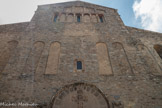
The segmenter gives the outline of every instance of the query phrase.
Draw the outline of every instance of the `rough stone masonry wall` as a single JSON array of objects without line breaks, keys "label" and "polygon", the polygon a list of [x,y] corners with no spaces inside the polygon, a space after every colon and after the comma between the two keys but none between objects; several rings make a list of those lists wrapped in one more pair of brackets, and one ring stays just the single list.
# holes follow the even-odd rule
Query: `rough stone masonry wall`
[{"label": "rough stone masonry wall", "polygon": [[[0,53],[0,73],[1,73],[5,70],[4,69],[8,63],[8,62],[12,64],[13,63],[15,62],[13,61],[9,61],[10,57],[17,59],[16,58],[15,56],[17,56],[16,54],[14,57],[14,53],[18,52],[16,50],[16,48],[19,43],[21,39],[21,34],[22,36],[25,28],[26,30],[26,28],[29,23],[27,22],[24,23],[13,24],[5,25],[1,25],[0,28],[0,50],[1,48]],[[3,75],[0,75],[0,77],[1,76]]]},{"label": "rough stone masonry wall", "polygon": [[[158,34],[149,32],[137,33],[141,30],[134,31],[134,29],[124,26],[116,10],[82,2],[70,2],[70,3],[51,5],[39,6],[33,18],[30,23],[23,27],[23,32],[19,28],[20,32],[7,32],[3,33],[3,26],[0,30],[1,31],[0,35],[2,39],[7,40],[1,43],[2,47],[6,41],[17,38],[18,44],[14,53],[12,53],[8,63],[4,70],[0,74],[0,102],[12,102],[16,103],[19,102],[38,103],[41,108],[48,108],[51,103],[52,98],[56,95],[57,91],[64,86],[78,82],[95,85],[96,87],[100,89],[109,101],[110,107],[112,108],[112,103],[121,101],[121,104],[126,108],[162,108],[162,81],[159,69],[161,65],[156,62],[153,57],[147,54],[148,53],[147,49],[142,46],[137,46],[143,44],[146,46],[149,44],[145,44],[146,38],[149,43],[162,44],[161,34]],[[103,14],[105,19],[104,23],[96,22],[97,23],[87,22],[86,23],[80,22],[53,22],[53,19],[56,12],[61,13],[66,12],[68,7],[68,12],[73,13],[73,9],[76,6],[80,6],[85,8],[90,8],[95,9],[93,13],[99,13],[96,9],[105,10]],[[60,42],[60,51],[58,65],[55,74],[45,74],[51,45],[53,42]],[[102,43],[106,45],[107,49],[107,53],[109,66],[109,75],[99,75],[99,70],[100,66],[96,48],[97,43]],[[76,59],[82,60],[84,63],[84,71],[75,71],[75,63]],[[121,108],[120,104],[119,106],[115,106],[115,108]],[[88,10],[90,14],[93,12]],[[150,36],[146,36],[147,33]],[[141,34],[144,37],[140,37]],[[149,64],[151,60],[151,64]]]}]

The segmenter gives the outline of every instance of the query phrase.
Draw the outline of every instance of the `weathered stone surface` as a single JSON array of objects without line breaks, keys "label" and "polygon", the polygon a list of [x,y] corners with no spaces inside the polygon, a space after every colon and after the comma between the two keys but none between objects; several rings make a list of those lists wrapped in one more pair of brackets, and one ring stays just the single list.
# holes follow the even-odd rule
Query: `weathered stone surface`
[{"label": "weathered stone surface", "polygon": [[53,103],[52,106],[51,104],[52,108],[110,108],[109,105],[108,100],[106,100],[106,99],[100,90],[94,86],[85,84],[83,83],[75,83],[75,84],[67,86],[60,90],[53,99]]},{"label": "weathered stone surface", "polygon": [[51,44],[49,53],[47,65],[45,74],[57,74],[58,70],[59,59],[60,57],[60,50],[61,50],[60,46],[61,48],[60,43],[56,42],[55,42]]},{"label": "weathered stone surface", "polygon": [[97,53],[99,66],[99,75],[111,75],[112,73],[111,66],[108,53],[108,49],[105,43],[97,43],[96,46]]},{"label": "weathered stone surface", "polygon": [[[93,86],[86,86],[86,90],[91,90],[91,92],[85,92],[85,95],[88,96],[88,100],[91,99],[92,103],[99,105],[98,103],[104,103],[104,101],[100,101],[92,96],[91,94],[97,95],[95,92],[94,86],[101,91],[101,94],[108,100],[109,108],[162,108],[162,59],[160,58],[161,52],[155,45],[162,45],[162,34],[125,26],[116,10],[106,7],[96,5],[79,1],[71,2],[38,6],[38,8],[31,21],[17,24],[1,25],[0,28],[0,73],[0,102],[5,102],[20,103],[18,102],[37,103],[39,108],[53,108],[49,106],[54,104],[53,97],[57,97],[61,90],[66,93],[62,88],[66,88],[68,84],[72,85],[78,82],[84,85],[95,85]],[[84,64],[84,71],[78,71],[76,67],[76,60],[81,60]],[[50,47],[54,41],[60,43],[56,48]],[[77,22],[77,14],[81,15],[81,22]],[[104,43],[104,46],[96,48],[97,43]],[[8,43],[15,42],[9,48],[7,47]],[[57,13],[58,17],[55,23],[54,21],[54,17]],[[104,58],[102,60],[107,62],[100,64],[100,58]],[[84,108],[92,104],[88,103]],[[100,19],[99,16],[103,16],[103,19]],[[75,107],[80,107],[82,106],[77,106],[73,103]],[[100,70],[102,71],[102,75],[100,74]],[[77,91],[73,94],[77,95]],[[67,105],[62,103],[59,105]],[[108,108],[104,106],[100,108]],[[7,107],[1,106],[0,107],[5,108]]]}]

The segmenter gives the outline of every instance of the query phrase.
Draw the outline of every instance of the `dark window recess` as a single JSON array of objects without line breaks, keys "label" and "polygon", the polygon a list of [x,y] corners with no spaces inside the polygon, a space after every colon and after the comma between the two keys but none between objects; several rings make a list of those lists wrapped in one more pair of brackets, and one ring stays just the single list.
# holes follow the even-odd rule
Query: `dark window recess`
[{"label": "dark window recess", "polygon": [[77,68],[78,70],[82,70],[82,62],[81,61],[77,61]]},{"label": "dark window recess", "polygon": [[77,17],[77,22],[81,22],[81,18],[79,14]]},{"label": "dark window recess", "polygon": [[162,60],[162,45],[154,45],[154,48]]},{"label": "dark window recess", "polygon": [[103,23],[103,16],[99,16],[100,22]]},{"label": "dark window recess", "polygon": [[57,22],[58,15],[55,15],[54,20],[54,22]]}]

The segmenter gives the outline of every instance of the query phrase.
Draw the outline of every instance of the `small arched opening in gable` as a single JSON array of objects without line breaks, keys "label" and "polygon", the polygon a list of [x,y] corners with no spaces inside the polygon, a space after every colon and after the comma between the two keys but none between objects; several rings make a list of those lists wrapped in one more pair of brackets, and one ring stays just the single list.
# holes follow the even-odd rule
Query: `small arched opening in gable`
[{"label": "small arched opening in gable", "polygon": [[76,22],[81,22],[81,14],[77,13],[79,14],[76,14]]},{"label": "small arched opening in gable", "polygon": [[67,17],[67,22],[73,22],[74,20],[74,14],[73,13],[69,13]]},{"label": "small arched opening in gable", "polygon": [[87,13],[85,13],[84,16],[84,22],[91,22],[90,15]]},{"label": "small arched opening in gable", "polygon": [[62,13],[60,17],[60,22],[66,22],[66,14],[64,13]]},{"label": "small arched opening in gable", "polygon": [[55,13],[53,21],[56,22],[58,22],[58,18],[59,14],[57,13]]},{"label": "small arched opening in gable", "polygon": [[102,23],[104,22],[104,15],[102,14],[97,15],[99,16],[99,22]]},{"label": "small arched opening in gable", "polygon": [[96,14],[92,14],[91,17],[91,22],[97,23],[95,22],[97,22],[97,18]]}]

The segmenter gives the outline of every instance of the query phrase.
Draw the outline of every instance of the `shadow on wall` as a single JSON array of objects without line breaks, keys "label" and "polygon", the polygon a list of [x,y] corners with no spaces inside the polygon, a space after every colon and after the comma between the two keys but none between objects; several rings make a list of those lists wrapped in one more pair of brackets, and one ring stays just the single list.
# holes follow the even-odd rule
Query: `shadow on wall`
[{"label": "shadow on wall", "polygon": [[160,45],[156,44],[155,46],[154,44],[154,49],[155,49],[157,53],[160,57],[162,60],[162,45]]}]

